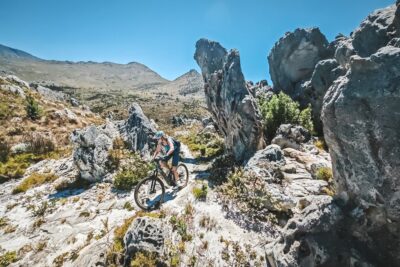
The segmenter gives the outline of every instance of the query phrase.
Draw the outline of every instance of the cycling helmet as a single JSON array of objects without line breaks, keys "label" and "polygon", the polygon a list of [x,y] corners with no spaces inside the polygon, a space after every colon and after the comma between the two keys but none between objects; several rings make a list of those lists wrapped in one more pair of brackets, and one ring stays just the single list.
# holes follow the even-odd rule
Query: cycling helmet
[{"label": "cycling helmet", "polygon": [[165,133],[162,131],[157,131],[154,136],[154,139],[159,140],[160,138],[165,136]]}]

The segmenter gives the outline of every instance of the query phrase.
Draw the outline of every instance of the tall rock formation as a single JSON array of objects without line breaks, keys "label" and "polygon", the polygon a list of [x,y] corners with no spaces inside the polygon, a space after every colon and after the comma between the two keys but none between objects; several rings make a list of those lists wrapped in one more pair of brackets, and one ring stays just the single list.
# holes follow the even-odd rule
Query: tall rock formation
[{"label": "tall rock formation", "polygon": [[258,109],[254,98],[248,90],[246,84],[243,74],[241,70],[239,53],[236,49],[228,52],[219,43],[205,39],[200,39],[196,44],[196,51],[194,57],[201,69],[205,85],[205,93],[208,107],[214,118],[216,124],[225,137],[225,142],[227,150],[232,153],[237,161],[242,161],[252,156],[256,151],[264,146],[263,132]]}]

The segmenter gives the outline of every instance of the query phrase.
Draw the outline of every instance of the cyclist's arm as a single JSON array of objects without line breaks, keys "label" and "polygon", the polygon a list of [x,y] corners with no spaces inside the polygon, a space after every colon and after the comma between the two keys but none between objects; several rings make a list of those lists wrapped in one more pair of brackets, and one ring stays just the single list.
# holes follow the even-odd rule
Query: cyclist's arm
[{"label": "cyclist's arm", "polygon": [[159,141],[157,145],[157,146],[152,158],[154,160],[161,150],[161,146]]}]

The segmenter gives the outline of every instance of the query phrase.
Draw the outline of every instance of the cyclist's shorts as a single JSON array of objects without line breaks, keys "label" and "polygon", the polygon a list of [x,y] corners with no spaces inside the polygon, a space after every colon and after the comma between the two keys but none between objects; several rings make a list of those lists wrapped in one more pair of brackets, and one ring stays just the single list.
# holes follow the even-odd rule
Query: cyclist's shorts
[{"label": "cyclist's shorts", "polygon": [[180,146],[177,146],[172,154],[167,157],[167,160],[170,160],[172,157],[172,166],[176,167],[177,166],[179,162]]}]

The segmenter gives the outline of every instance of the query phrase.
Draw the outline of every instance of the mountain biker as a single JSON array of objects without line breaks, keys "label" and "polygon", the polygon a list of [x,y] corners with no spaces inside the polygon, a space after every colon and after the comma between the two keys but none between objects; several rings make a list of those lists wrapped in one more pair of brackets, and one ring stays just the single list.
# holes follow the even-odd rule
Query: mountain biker
[{"label": "mountain biker", "polygon": [[180,146],[180,142],[167,135],[162,131],[157,131],[155,135],[154,134],[154,139],[158,140],[158,142],[156,150],[152,158],[153,161],[159,153],[162,152],[166,155],[161,159],[160,163],[161,167],[166,168],[168,168],[167,163],[172,157],[172,168],[171,170],[174,175],[175,181],[173,181],[176,186],[176,181],[178,181],[179,177],[177,170],[177,168],[179,161]]}]

